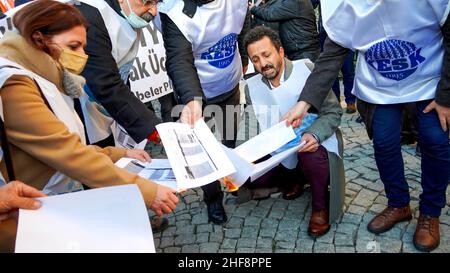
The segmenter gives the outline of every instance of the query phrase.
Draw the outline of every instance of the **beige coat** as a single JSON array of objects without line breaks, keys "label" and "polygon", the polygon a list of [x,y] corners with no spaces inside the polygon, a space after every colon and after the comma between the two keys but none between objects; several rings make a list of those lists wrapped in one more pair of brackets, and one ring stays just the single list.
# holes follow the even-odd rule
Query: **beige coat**
[{"label": "beige coat", "polygon": [[[0,94],[3,104],[4,120],[16,178],[39,189],[43,189],[50,177],[58,171],[75,180],[79,181],[92,188],[136,183],[143,194],[146,205],[150,206],[156,195],[156,184],[115,166],[114,162],[126,155],[126,150],[114,147],[102,148],[92,145],[86,145],[82,144],[78,135],[71,133],[63,123],[59,121],[48,106],[36,83],[31,78],[24,76],[12,76],[0,90]],[[62,73],[56,62],[48,55],[31,47],[19,34],[9,34],[0,41],[0,56],[15,62],[55,84],[63,93],[62,84]],[[0,223],[0,251],[12,251],[15,236],[16,224],[13,219]],[[1,172],[6,179],[7,174],[4,162],[1,162]]]}]

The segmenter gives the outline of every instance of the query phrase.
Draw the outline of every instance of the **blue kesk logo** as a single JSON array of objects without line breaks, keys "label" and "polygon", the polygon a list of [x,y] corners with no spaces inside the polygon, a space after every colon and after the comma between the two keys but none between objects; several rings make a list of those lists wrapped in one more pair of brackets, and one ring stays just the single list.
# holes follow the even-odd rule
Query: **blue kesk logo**
[{"label": "blue kesk logo", "polygon": [[390,39],[392,40],[387,40],[377,43],[367,50],[364,55],[367,63],[375,69],[383,76],[389,79],[400,81],[407,78],[416,71],[420,64],[424,62],[427,59],[421,55],[422,48],[417,48],[413,43],[400,40]]},{"label": "blue kesk logo", "polygon": [[201,54],[201,59],[208,60],[209,64],[217,68],[221,69],[225,68],[229,66],[233,60],[237,49],[237,34],[231,33],[223,38],[213,46],[205,52]]}]

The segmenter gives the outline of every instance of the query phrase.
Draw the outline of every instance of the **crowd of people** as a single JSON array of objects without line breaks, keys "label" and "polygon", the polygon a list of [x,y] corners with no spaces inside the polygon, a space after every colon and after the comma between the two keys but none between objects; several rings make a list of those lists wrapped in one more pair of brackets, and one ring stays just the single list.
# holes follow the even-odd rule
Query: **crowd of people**
[{"label": "crowd of people", "polygon": [[[314,238],[324,235],[342,214],[345,183],[343,160],[343,138],[339,128],[342,115],[339,72],[342,76],[347,115],[358,111],[373,144],[375,159],[388,201],[387,207],[370,221],[366,229],[378,235],[389,230],[396,224],[413,218],[401,149],[401,134],[405,124],[415,130],[421,153],[422,192],[420,196],[419,217],[412,243],[421,251],[431,251],[440,244],[439,216],[446,203],[446,191],[450,178],[450,69],[450,22],[448,18],[449,0],[373,1],[266,0],[256,7],[254,1],[236,0],[95,0],[61,1],[48,0],[20,1],[0,0],[1,15],[11,16],[15,30],[6,32],[0,41],[1,142],[2,146],[0,194],[0,251],[13,251],[17,223],[15,213],[18,208],[39,209],[40,203],[33,198],[115,185],[137,184],[147,207],[160,217],[173,212],[179,200],[174,190],[140,177],[114,165],[116,161],[125,156],[144,161],[152,160],[146,151],[115,147],[110,125],[115,121],[138,143],[144,140],[159,142],[155,126],[161,122],[152,108],[140,101],[130,90],[129,74],[138,50],[143,29],[153,20],[162,33],[166,55],[165,65],[175,92],[161,101],[166,111],[164,121],[177,120],[192,126],[200,119],[213,120],[225,146],[234,148],[240,116],[241,83],[251,61],[255,74],[246,80],[245,92],[262,132],[283,120],[294,128],[305,127],[298,139],[305,144],[298,152],[252,183],[245,183],[236,193],[239,200],[269,198],[272,187],[281,190],[284,199],[294,199],[301,195],[306,184],[310,184],[312,195],[312,211],[307,234]],[[229,220],[223,204],[224,193],[219,180],[202,186],[209,221],[220,226]],[[168,115],[176,103],[182,105],[181,113]],[[153,228],[162,229],[163,218],[157,217]]]}]

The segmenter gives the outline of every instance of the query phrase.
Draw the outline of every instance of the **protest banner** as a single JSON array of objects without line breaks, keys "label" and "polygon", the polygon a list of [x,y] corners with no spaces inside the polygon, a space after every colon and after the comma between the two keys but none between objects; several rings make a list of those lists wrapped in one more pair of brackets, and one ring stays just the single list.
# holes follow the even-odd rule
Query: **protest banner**
[{"label": "protest banner", "polygon": [[144,103],[158,98],[173,92],[173,88],[166,71],[165,63],[166,59],[166,55],[163,43],[162,35],[152,22],[147,27],[143,29],[143,34],[141,37],[141,42],[138,54],[134,62],[130,75],[131,89],[134,95]]}]

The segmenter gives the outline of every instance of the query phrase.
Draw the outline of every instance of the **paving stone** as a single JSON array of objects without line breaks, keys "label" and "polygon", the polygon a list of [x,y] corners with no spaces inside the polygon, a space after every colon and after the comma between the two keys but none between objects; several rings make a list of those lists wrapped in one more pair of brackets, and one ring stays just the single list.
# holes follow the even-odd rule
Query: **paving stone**
[{"label": "paving stone", "polygon": [[241,229],[227,229],[229,230],[225,230],[225,237],[228,238],[239,238],[241,234]]},{"label": "paving stone", "polygon": [[336,253],[355,253],[356,251],[354,247],[342,246],[337,246],[336,244]]},{"label": "paving stone", "polygon": [[198,233],[197,236],[196,242],[197,244],[204,243],[208,242],[209,238],[209,233]]},{"label": "paving stone", "polygon": [[186,245],[182,247],[181,252],[182,253],[199,253],[200,249],[198,245]]},{"label": "paving stone", "polygon": [[398,239],[395,239],[387,237],[378,237],[377,240],[378,242],[379,240],[381,252],[386,253],[398,253],[401,251],[402,245],[402,241]]},{"label": "paving stone", "polygon": [[351,203],[347,210],[348,213],[356,214],[358,215],[362,215],[366,212],[366,208],[364,207],[352,204]]},{"label": "paving stone", "polygon": [[238,238],[237,246],[238,250],[240,248],[255,248],[256,246],[256,241],[258,240],[251,238],[240,238],[239,240]]},{"label": "paving stone", "polygon": [[288,230],[298,230],[300,226],[301,222],[300,220],[284,220],[284,219],[280,221],[278,228],[279,231]]},{"label": "paving stone", "polygon": [[356,233],[358,229],[358,226],[354,224],[348,223],[340,223],[337,228],[337,232],[340,233],[351,235],[357,234]]},{"label": "paving stone", "polygon": [[273,239],[269,238],[259,237],[257,240],[257,248],[269,248],[271,249],[273,247],[274,243]]},{"label": "paving stone", "polygon": [[327,244],[318,242],[314,244],[314,248],[313,249],[314,253],[335,253],[335,248],[333,244]]},{"label": "paving stone", "polygon": [[236,248],[237,243],[237,239],[233,239],[225,238],[222,243],[221,248],[225,249],[228,248],[232,248],[232,249]]},{"label": "paving stone", "polygon": [[362,216],[357,214],[347,213],[345,213],[342,218],[341,222],[344,223],[349,223],[357,225],[362,221]]},{"label": "paving stone", "polygon": [[258,227],[260,224],[262,220],[262,218],[253,216],[250,216],[246,217],[244,222],[244,226],[254,226]]},{"label": "paving stone", "polygon": [[262,228],[261,230],[260,228],[259,236],[264,237],[274,238],[277,232],[277,228]]},{"label": "paving stone", "polygon": [[176,236],[174,244],[177,246],[187,245],[192,244],[196,241],[196,236],[191,234],[192,235],[188,235],[184,234],[182,235]]},{"label": "paving stone", "polygon": [[231,228],[229,229],[236,228],[241,228],[243,224],[244,220],[243,218],[233,217],[231,217],[227,223],[225,225],[226,228]]},{"label": "paving stone", "polygon": [[169,236],[171,237],[162,237],[159,245],[159,248],[164,248],[169,247],[174,245],[174,240],[175,240],[173,236]]},{"label": "paving stone", "polygon": [[296,245],[295,241],[277,241],[275,242],[276,248],[289,249],[294,249]]},{"label": "paving stone", "polygon": [[267,219],[263,219],[261,224],[261,228],[274,228],[278,227],[279,223],[279,220],[272,218],[265,218]]},{"label": "paving stone", "polygon": [[219,243],[204,243],[200,244],[200,253],[217,253],[219,248]]},{"label": "paving stone", "polygon": [[334,244],[337,246],[353,246],[354,244],[354,236],[347,234],[336,233],[334,237]]},{"label": "paving stone", "polygon": [[236,253],[255,253],[255,248],[238,248],[236,251]]},{"label": "paving stone", "polygon": [[181,252],[181,248],[179,247],[168,247],[164,249],[164,253],[179,253]]},{"label": "paving stone", "polygon": [[201,225],[198,225],[197,228],[197,233],[212,232],[213,230],[213,226],[210,224],[205,224]]},{"label": "paving stone", "polygon": [[253,227],[249,226],[251,227],[245,227],[242,229],[241,238],[257,238],[258,236],[258,232],[259,232],[258,228]]},{"label": "paving stone", "polygon": [[256,207],[252,210],[250,215],[253,216],[257,217],[262,218],[266,217],[269,211],[267,208],[265,208],[257,206],[258,207]]},{"label": "paving stone", "polygon": [[224,235],[222,231],[218,231],[210,233],[209,238],[209,242],[216,242],[221,243],[223,241]]},{"label": "paving stone", "polygon": [[190,235],[194,234],[194,232],[195,226],[191,225],[189,225],[185,226],[177,227],[177,229],[175,233],[177,235]]},{"label": "paving stone", "polygon": [[259,247],[255,249],[255,253],[273,253],[273,252],[272,248],[259,248]]},{"label": "paving stone", "polygon": [[297,239],[297,235],[298,231],[294,230],[284,230],[286,231],[278,232],[276,233],[275,240],[280,241],[294,241]]}]

